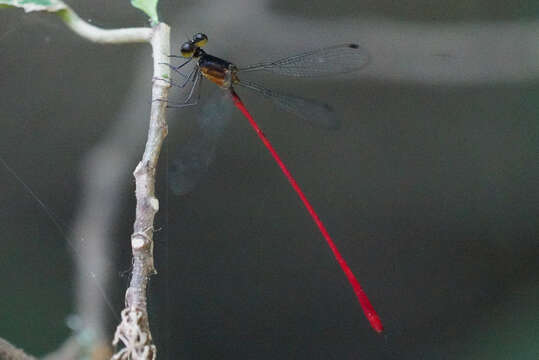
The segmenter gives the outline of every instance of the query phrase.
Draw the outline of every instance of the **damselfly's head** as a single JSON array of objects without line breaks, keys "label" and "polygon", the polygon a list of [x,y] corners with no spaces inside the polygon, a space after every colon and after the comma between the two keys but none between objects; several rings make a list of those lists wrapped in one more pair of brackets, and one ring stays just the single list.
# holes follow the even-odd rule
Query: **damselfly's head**
[{"label": "damselfly's head", "polygon": [[186,58],[196,57],[200,56],[202,51],[201,47],[207,43],[208,37],[202,33],[198,33],[193,36],[193,39],[186,42],[182,44],[181,49],[181,55]]}]

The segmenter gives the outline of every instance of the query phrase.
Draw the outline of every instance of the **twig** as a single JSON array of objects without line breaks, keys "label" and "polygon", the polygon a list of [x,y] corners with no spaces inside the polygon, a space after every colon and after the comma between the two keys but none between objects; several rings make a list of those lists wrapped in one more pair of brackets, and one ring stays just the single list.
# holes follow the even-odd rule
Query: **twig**
[{"label": "twig", "polygon": [[[165,100],[161,102],[152,102],[149,131],[146,149],[142,161],[134,172],[137,182],[137,214],[132,242],[134,268],[131,283],[126,294],[126,308],[122,313],[122,322],[118,325],[113,342],[116,346],[121,340],[125,347],[112,358],[121,359],[156,359],[156,350],[152,342],[146,307],[146,289],[149,278],[155,271],[153,264],[153,220],[158,208],[158,201],[154,196],[155,170],[161,147],[167,131],[164,111],[170,85],[162,80],[153,80],[152,97]],[[15,3],[10,5],[23,8],[26,12],[37,11],[56,12],[70,29],[82,37],[93,42],[108,44],[139,43],[150,42],[153,49],[155,79],[169,77],[170,71],[168,67],[160,65],[166,62],[170,49],[170,28],[165,24],[159,24],[152,28],[129,28],[106,30],[86,23],[68,6],[61,1],[54,3],[37,4],[30,2]],[[104,349],[103,342],[105,330],[102,306],[91,304],[93,296],[89,296],[88,285],[79,283],[77,305],[84,323],[78,331],[81,339],[77,336],[71,338],[57,351],[47,357],[51,359],[73,358],[82,352]],[[103,249],[103,239],[97,239],[92,245],[91,252],[83,255],[76,250],[78,270],[85,273],[80,279],[92,278],[104,297],[104,291],[102,285],[108,278],[106,267],[100,265],[97,270],[92,270],[91,264],[103,262],[98,251]],[[0,344],[0,359],[9,358],[23,358],[24,354],[3,340]],[[84,230],[85,221],[81,221],[76,229]],[[80,236],[80,245],[84,242],[84,238]],[[102,353],[96,356],[107,356]]]},{"label": "twig", "polygon": [[[147,286],[150,276],[156,273],[153,257],[153,223],[155,215],[159,208],[159,203],[155,195],[155,178],[157,164],[162,145],[168,131],[165,117],[166,101],[153,101],[151,107],[150,122],[146,146],[142,159],[134,171],[137,203],[134,230],[131,240],[133,259],[133,269],[130,285],[125,294],[126,307],[122,312],[122,319],[115,332],[113,344],[118,345],[121,341],[125,347],[119,350],[111,359],[156,359],[156,348],[152,341],[147,312]],[[136,28],[107,30],[96,27],[84,22],[71,8],[67,7],[60,11],[60,16],[71,29],[81,36],[91,41],[100,43],[115,44],[133,42],[150,42],[153,50],[154,72],[152,92],[152,99],[167,99],[170,84],[158,79],[170,76],[170,69],[162,64],[167,62],[167,56],[170,52],[170,28],[162,22],[153,28]]]},{"label": "twig", "polygon": [[44,357],[40,358],[40,360],[63,360],[84,359],[101,360],[110,359],[112,352],[109,344],[104,342],[98,343],[95,342],[92,335],[88,333],[88,329],[70,337],[57,349],[53,352],[48,354]]},{"label": "twig", "polygon": [[28,355],[21,350],[12,345],[4,339],[0,338],[0,359],[5,360],[36,360],[36,358],[32,356]]},{"label": "twig", "polygon": [[[116,329],[113,344],[117,345],[120,341],[126,346],[114,355],[112,359],[156,359],[156,349],[152,342],[148,319],[146,293],[149,277],[156,273],[153,258],[153,224],[155,215],[159,208],[159,203],[155,195],[155,177],[157,164],[162,145],[168,131],[165,116],[166,103],[162,101],[152,102],[149,128],[145,151],[140,162],[134,172],[136,184],[136,217],[131,242],[133,257],[133,267],[130,285],[125,294],[126,307],[122,312],[122,320]],[[152,99],[164,99],[168,97],[169,84],[158,79],[169,75],[169,70],[164,71],[164,66],[159,64],[167,62],[166,56],[170,53],[170,28],[165,24],[159,24],[154,29],[151,42],[153,48],[154,70],[154,76],[152,92]]]}]

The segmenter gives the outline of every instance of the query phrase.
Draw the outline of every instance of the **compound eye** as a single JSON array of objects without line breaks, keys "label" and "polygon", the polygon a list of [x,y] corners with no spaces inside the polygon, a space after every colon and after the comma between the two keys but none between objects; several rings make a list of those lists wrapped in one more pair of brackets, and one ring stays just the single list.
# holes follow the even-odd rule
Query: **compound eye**
[{"label": "compound eye", "polygon": [[183,43],[180,49],[181,55],[186,58],[189,58],[193,56],[196,48],[194,44],[191,41]]},{"label": "compound eye", "polygon": [[204,34],[202,33],[198,33],[193,36],[193,41],[192,41],[196,46],[201,47],[205,45],[208,41],[208,37]]}]

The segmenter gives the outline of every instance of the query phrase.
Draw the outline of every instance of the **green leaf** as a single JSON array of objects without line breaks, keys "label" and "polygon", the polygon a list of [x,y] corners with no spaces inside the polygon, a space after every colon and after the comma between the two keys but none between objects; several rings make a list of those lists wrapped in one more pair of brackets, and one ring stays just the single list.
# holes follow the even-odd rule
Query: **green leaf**
[{"label": "green leaf", "polygon": [[0,7],[9,6],[21,8],[25,10],[25,12],[40,11],[56,12],[62,10],[66,9],[67,7],[62,1],[58,0],[0,0]]},{"label": "green leaf", "polygon": [[139,9],[145,13],[149,16],[153,24],[157,24],[159,21],[157,13],[157,5],[159,0],[131,0],[131,2],[132,6]]}]

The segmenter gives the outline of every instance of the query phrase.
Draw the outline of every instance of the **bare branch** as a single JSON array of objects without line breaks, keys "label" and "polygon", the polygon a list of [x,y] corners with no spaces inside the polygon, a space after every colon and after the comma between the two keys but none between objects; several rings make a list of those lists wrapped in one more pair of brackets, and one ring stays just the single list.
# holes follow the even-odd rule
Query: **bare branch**
[{"label": "bare branch", "polygon": [[[152,101],[150,121],[146,146],[142,159],[134,171],[137,204],[136,209],[136,217],[131,242],[133,257],[133,268],[131,281],[125,295],[126,307],[122,312],[122,320],[116,330],[113,344],[122,343],[126,346],[113,356],[113,359],[156,359],[156,348],[153,344],[148,320],[146,291],[150,276],[156,273],[153,257],[153,224],[155,215],[159,208],[159,203],[155,195],[155,178],[157,165],[162,145],[168,130],[165,117],[166,102],[162,101]],[[154,75],[152,91],[152,99],[167,99],[170,85],[166,82],[158,79],[164,77],[169,77],[170,69],[160,64],[166,62],[166,57],[170,52],[170,28],[165,24],[161,23],[155,27],[151,42],[153,47]]]},{"label": "bare branch", "polygon": [[12,345],[4,339],[0,338],[0,359],[5,360],[36,360],[36,358],[32,356],[28,355],[21,350]]},{"label": "bare branch", "polygon": [[[154,70],[152,98],[162,101],[152,101],[149,129],[145,151],[141,161],[135,170],[137,207],[133,234],[131,239],[133,258],[133,271],[130,285],[126,292],[126,307],[122,312],[122,319],[116,330],[113,344],[118,345],[121,341],[125,347],[112,357],[114,359],[156,359],[156,348],[153,344],[148,320],[146,292],[149,277],[156,273],[153,257],[153,220],[159,208],[159,203],[155,196],[155,181],[156,169],[162,145],[168,131],[165,117],[166,101],[170,84],[160,79],[170,76],[170,69],[162,64],[167,62],[170,51],[170,28],[165,24],[158,24],[153,28],[130,28],[107,30],[86,23],[68,6],[61,1],[44,5],[22,2],[12,6],[21,7],[27,12],[34,11],[56,12],[73,31],[85,39],[99,43],[110,44],[150,42],[153,48]],[[101,345],[104,332],[102,306],[90,304],[96,298],[89,295],[87,283],[78,287],[78,307],[83,315],[84,325],[79,331],[81,336],[87,332],[91,334],[90,338],[98,344],[82,344],[76,336],[68,339],[60,349],[47,358],[75,358],[82,352],[109,348]],[[98,241],[89,249],[91,260],[76,251],[78,268],[86,275],[78,274],[82,278],[91,277],[104,296],[101,284],[107,281],[106,267],[99,266],[100,272],[99,277],[90,265],[99,262],[99,254],[103,249],[103,241]],[[4,341],[0,339],[0,359],[33,359]],[[75,235],[87,228],[85,221],[79,221]],[[80,245],[84,243],[84,237],[80,236]]]},{"label": "bare branch", "polygon": [[93,341],[92,336],[88,336],[88,333],[82,332],[68,338],[58,349],[42,358],[40,360],[67,360],[91,358],[93,360],[99,360],[110,359],[111,355],[111,346],[106,342],[97,343]]}]

